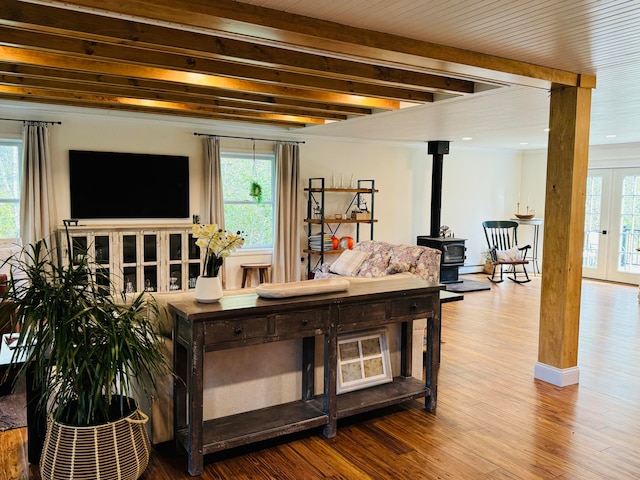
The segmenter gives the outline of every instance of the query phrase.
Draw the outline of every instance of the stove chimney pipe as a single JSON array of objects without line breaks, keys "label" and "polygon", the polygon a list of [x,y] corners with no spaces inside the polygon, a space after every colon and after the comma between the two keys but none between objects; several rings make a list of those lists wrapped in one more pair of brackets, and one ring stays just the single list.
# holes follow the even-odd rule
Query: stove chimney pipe
[{"label": "stove chimney pipe", "polygon": [[441,218],[442,187],[443,165],[443,159],[444,155],[449,153],[449,141],[428,141],[428,154],[433,155],[432,180],[431,200],[430,231],[430,236],[436,238],[440,236]]}]

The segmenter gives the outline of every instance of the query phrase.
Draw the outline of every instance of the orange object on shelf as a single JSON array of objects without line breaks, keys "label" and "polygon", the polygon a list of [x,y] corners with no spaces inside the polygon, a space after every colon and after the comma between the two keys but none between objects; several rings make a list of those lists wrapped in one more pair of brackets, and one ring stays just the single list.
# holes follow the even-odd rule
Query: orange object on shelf
[{"label": "orange object on shelf", "polygon": [[332,246],[334,250],[338,249],[339,241],[339,240],[337,237],[333,236],[331,238],[332,242]]},{"label": "orange object on shelf", "polygon": [[340,238],[339,244],[339,248],[344,249],[349,249],[353,248],[354,242],[352,237],[348,236],[344,236]]}]

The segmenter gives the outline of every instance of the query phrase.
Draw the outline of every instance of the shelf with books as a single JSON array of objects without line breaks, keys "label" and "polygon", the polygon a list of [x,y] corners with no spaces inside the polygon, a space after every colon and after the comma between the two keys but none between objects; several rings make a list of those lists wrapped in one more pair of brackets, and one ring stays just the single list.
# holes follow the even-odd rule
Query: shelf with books
[{"label": "shelf with books", "polygon": [[[309,178],[308,185],[304,190],[307,195],[307,215],[304,221],[307,225],[308,248],[303,251],[307,254],[307,275],[311,279],[313,270],[325,262],[325,255],[333,255],[342,253],[345,249],[344,245],[338,246],[338,231],[342,225],[353,225],[352,231],[355,227],[355,242],[360,241],[361,225],[369,225],[369,239],[373,239],[374,224],[378,221],[374,217],[374,198],[376,192],[374,180],[357,180],[356,188],[326,187],[325,177]],[[328,201],[327,194],[335,195],[346,194],[346,208],[340,213],[327,213],[327,207]],[[353,239],[347,235],[349,242],[353,243]]]}]

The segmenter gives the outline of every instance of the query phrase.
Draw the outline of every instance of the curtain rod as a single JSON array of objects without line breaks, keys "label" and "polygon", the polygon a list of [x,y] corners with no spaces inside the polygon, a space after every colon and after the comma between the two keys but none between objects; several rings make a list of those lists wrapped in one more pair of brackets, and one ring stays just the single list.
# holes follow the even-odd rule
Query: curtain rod
[{"label": "curtain rod", "polygon": [[194,135],[198,136],[213,137],[228,138],[239,139],[243,139],[257,141],[281,142],[286,142],[291,143],[302,144],[306,143],[304,141],[284,140],[279,140],[259,138],[247,137],[235,136],[231,136],[211,134],[200,133],[194,132]]},{"label": "curtain rod", "polygon": [[63,123],[60,121],[50,121],[30,120],[18,119],[0,118],[0,121],[7,121],[24,122],[22,123],[29,122],[39,123],[48,124],[52,124],[50,125],[57,124],[59,125]]}]

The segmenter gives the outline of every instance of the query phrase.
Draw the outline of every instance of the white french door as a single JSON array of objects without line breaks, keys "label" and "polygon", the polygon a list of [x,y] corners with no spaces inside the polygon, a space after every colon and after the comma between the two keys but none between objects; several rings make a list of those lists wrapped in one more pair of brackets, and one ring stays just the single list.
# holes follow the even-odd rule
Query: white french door
[{"label": "white french door", "polygon": [[587,183],[583,261],[583,276],[605,280],[637,284],[640,274],[640,232],[640,167],[631,169],[595,169],[589,171]]}]

